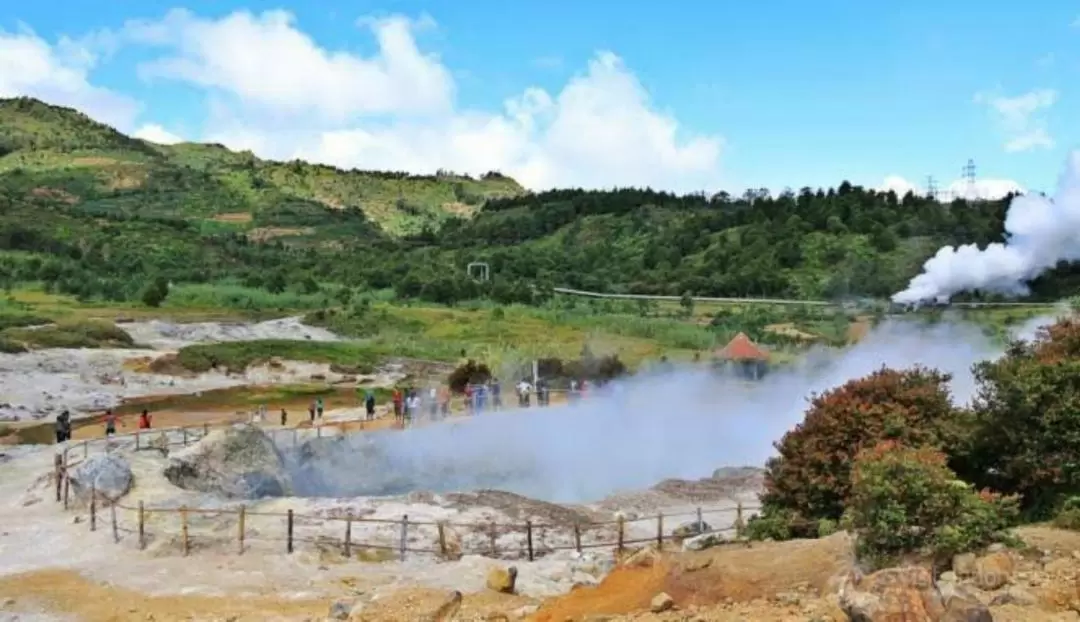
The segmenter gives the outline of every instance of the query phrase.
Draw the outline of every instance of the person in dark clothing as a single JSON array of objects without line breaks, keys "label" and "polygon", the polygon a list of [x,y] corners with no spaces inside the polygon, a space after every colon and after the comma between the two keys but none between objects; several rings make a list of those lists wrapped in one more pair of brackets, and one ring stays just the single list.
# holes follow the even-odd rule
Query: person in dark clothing
[{"label": "person in dark clothing", "polygon": [[311,423],[314,423],[316,411],[316,408],[314,402],[309,405],[309,418]]},{"label": "person in dark clothing", "polygon": [[373,391],[369,390],[366,393],[365,398],[366,418],[370,421],[374,419],[375,413],[376,399]]},{"label": "person in dark clothing", "polygon": [[111,410],[107,410],[104,416],[105,430],[105,435],[110,436],[115,435],[116,431],[117,417]]},{"label": "person in dark clothing", "polygon": [[286,409],[282,408],[280,414],[280,419],[282,427],[287,425],[287,413]]},{"label": "person in dark clothing", "polygon": [[65,411],[56,417],[55,428],[56,443],[58,444],[62,443],[66,440],[65,417],[67,415],[67,411]]},{"label": "person in dark clothing", "polygon": [[491,388],[490,388],[492,400],[492,407],[496,410],[501,409],[502,405],[501,398],[501,385],[498,378],[494,378],[491,383]]}]

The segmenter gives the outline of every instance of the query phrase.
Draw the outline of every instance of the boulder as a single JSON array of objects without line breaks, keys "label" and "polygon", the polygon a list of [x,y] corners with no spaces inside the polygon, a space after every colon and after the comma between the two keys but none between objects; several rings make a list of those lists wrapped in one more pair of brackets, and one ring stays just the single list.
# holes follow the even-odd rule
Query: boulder
[{"label": "boulder", "polygon": [[126,460],[117,454],[113,453],[91,455],[79,465],[70,473],[71,486],[77,498],[89,499],[90,491],[95,490],[99,498],[115,501],[122,497],[130,490],[134,479],[130,466]]},{"label": "boulder", "polygon": [[851,575],[840,590],[840,606],[853,622],[936,622],[941,619],[945,612],[944,604],[928,569],[920,567],[902,567],[882,570],[863,577]]},{"label": "boulder", "polygon": [[972,553],[962,553],[954,556],[952,560],[952,569],[958,577],[965,578],[975,575],[975,563],[977,559],[976,555]]},{"label": "boulder", "polygon": [[673,537],[683,539],[698,536],[712,530],[711,526],[702,520],[699,524],[697,520],[685,523],[676,528],[672,533]]},{"label": "boulder", "polygon": [[666,593],[662,592],[652,598],[650,602],[650,611],[653,613],[662,613],[671,610],[674,606],[674,601],[672,597]]},{"label": "boulder", "polygon": [[486,585],[488,589],[502,593],[511,594],[514,592],[517,573],[516,567],[504,568],[500,566],[496,566],[489,570],[486,579]]},{"label": "boulder", "polygon": [[164,474],[169,481],[184,489],[215,493],[234,498],[254,499],[270,496],[283,496],[290,491],[289,481],[283,458],[270,437],[257,426],[245,425],[240,427],[213,431],[193,446],[172,455]]},{"label": "boulder", "polygon": [[976,586],[980,589],[986,591],[994,591],[1008,584],[1015,570],[1015,563],[1011,555],[1006,551],[998,551],[990,553],[979,558],[975,561],[973,578]]},{"label": "boulder", "polygon": [[714,547],[729,541],[721,533],[707,533],[684,540],[681,547],[685,551],[699,551]]}]

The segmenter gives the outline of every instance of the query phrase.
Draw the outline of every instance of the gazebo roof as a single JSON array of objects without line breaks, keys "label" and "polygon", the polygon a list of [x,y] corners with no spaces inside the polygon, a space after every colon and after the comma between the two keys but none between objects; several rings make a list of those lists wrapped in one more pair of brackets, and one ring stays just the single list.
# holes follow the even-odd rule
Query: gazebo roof
[{"label": "gazebo roof", "polygon": [[724,347],[716,352],[716,356],[723,359],[739,361],[748,361],[752,360],[765,361],[769,358],[768,353],[754,344],[745,333],[740,332]]}]

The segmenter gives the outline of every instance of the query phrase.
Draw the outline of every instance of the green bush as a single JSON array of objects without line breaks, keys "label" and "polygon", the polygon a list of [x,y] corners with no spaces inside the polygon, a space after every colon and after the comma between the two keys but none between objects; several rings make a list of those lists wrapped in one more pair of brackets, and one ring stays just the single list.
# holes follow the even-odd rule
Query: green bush
[{"label": "green bush", "polygon": [[12,328],[0,331],[0,339],[30,348],[90,348],[131,347],[135,345],[133,339],[126,331],[108,322],[89,320],[64,322],[38,328]]},{"label": "green bush", "polygon": [[858,534],[857,551],[861,559],[875,567],[883,567],[911,554],[945,561],[958,553],[976,550],[996,541],[1006,540],[1004,530],[1014,524],[1019,515],[1018,498],[977,492],[968,484],[959,480],[946,464],[946,455],[929,447],[909,448],[893,442],[885,442],[860,454],[855,463],[850,496],[847,503],[844,522]]}]

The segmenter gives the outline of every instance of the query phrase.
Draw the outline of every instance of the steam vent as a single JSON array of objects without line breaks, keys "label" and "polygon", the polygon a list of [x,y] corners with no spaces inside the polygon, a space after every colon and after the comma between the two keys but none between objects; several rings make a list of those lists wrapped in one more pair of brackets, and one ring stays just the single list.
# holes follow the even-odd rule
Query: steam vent
[{"label": "steam vent", "polygon": [[764,376],[768,368],[769,356],[767,352],[752,342],[745,333],[739,332],[728,344],[714,353],[715,364],[719,367],[730,370],[745,378],[752,380],[758,380]]}]

